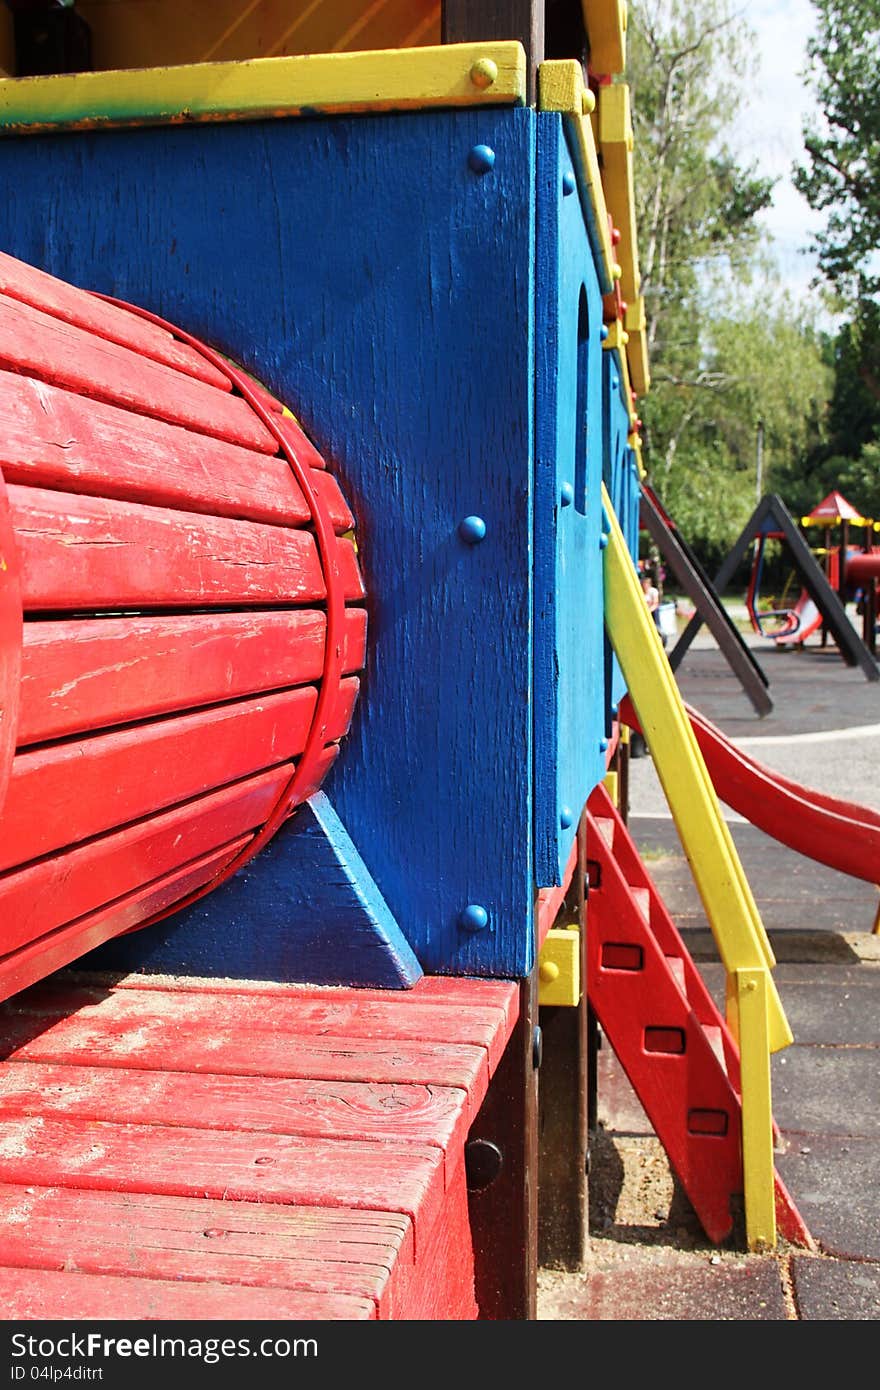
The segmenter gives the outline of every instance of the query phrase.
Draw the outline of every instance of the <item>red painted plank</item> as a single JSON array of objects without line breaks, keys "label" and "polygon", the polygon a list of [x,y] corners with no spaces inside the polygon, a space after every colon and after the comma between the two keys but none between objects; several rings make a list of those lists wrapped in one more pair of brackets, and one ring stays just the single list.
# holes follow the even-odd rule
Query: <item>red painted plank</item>
[{"label": "red painted plank", "polygon": [[227,391],[232,388],[229,379],[196,350],[176,340],[169,332],[137,315],[111,304],[0,251],[0,293],[107,340],[123,345],[138,353]]},{"label": "red painted plank", "polygon": [[163,875],[263,825],[293,773],[293,764],[288,763],[130,826],[67,851],[42,858],[23,869],[0,875],[0,957],[136,890]]},{"label": "red painted plank", "polygon": [[20,949],[0,960],[0,999],[13,995],[114,936],[132,929],[156,914],[168,910],[190,893],[202,887],[223,871],[249,842],[251,837],[243,837],[230,845],[156,881],[124,899]]},{"label": "red painted plank", "polygon": [[334,1138],[376,1142],[411,1141],[458,1155],[467,1134],[466,1094],[460,1089],[412,1083],[321,1082],[308,1078],[273,1078],[255,1086],[252,1077],[205,1075],[8,1061],[0,1069],[0,1117],[47,1116],[71,1119]]},{"label": "red painted plank", "polygon": [[[302,751],[314,711],[315,693],[311,686],[258,698],[21,753],[15,759],[4,812],[4,835],[0,850],[0,869],[21,864],[50,851],[80,841],[287,760]],[[329,713],[329,738],[337,739],[347,730],[359,683],[355,677],[343,680]]]},{"label": "red painted plank", "polygon": [[277,440],[242,397],[233,396],[123,347],[99,338],[23,304],[0,297],[0,367],[37,378],[97,400],[193,429],[199,432],[271,454],[277,453]]},{"label": "red painted plank", "polygon": [[[0,466],[8,482],[253,520],[298,525],[309,521],[312,513],[287,461],[125,410],[85,398],[40,381],[0,371],[0,416],[4,420],[0,441]],[[349,529],[353,520],[334,478],[322,469],[311,469],[311,480],[337,531]]]},{"label": "red painted plank", "polygon": [[0,1297],[7,1320],[212,1320],[234,1322],[238,1320],[361,1320],[375,1317],[375,1306],[370,1299],[345,1295],[296,1290],[243,1289],[238,1285],[185,1283],[175,1281],[90,1275],[80,1273],[0,1268]]},{"label": "red painted plank", "polygon": [[163,1196],[0,1185],[0,1264],[25,1269],[70,1269],[85,1273],[281,1289],[286,1288],[341,1293],[374,1300],[380,1318],[394,1316],[400,1288],[409,1284],[414,1256],[411,1220],[397,1213],[217,1201]]},{"label": "red painted plank", "polygon": [[[307,531],[55,492],[15,485],[8,490],[21,567],[23,604],[26,612],[58,610],[232,604],[305,603],[323,599],[327,591],[315,541]],[[342,537],[336,541],[345,599],[359,600],[364,594],[352,541]]]},{"label": "red painted plank", "polygon": [[0,813],[6,797],[16,743],[20,703],[22,648],[22,607],[18,552],[14,537],[7,491],[3,476],[0,471]]},{"label": "red painted plank", "polygon": [[431,1146],[390,1141],[380,1144],[299,1136],[208,1131],[194,1128],[88,1122],[39,1117],[9,1118],[4,1121],[0,1152],[0,1182],[212,1198],[232,1202],[274,1202],[401,1212],[413,1219],[417,1259],[421,1232],[430,1228],[443,1206],[443,1152]]},{"label": "red painted plank", "polygon": [[[19,746],[254,694],[315,681],[323,673],[326,618],[319,610],[251,611],[237,613],[177,615],[29,622],[25,625],[18,732]],[[344,639],[344,671],[361,670],[365,658],[366,610],[347,608]]]}]

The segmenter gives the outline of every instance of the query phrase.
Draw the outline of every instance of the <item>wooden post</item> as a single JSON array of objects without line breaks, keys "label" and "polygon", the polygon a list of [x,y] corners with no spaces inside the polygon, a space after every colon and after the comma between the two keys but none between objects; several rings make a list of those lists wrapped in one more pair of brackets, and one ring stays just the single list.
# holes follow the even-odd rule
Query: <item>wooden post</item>
[{"label": "wooden post", "polygon": [[537,968],[521,983],[519,1019],[471,1129],[465,1149],[468,1178],[468,1204],[474,1251],[476,1297],[481,1320],[534,1320],[536,1312],[538,1254],[537,1249],[537,1104],[540,1034],[536,1035],[537,1015]]},{"label": "wooden post", "polygon": [[588,1134],[588,1044],[586,982],[586,822],[583,816],[578,829],[578,861],[566,901],[566,922],[576,918],[580,933],[580,970],[581,996],[577,1007],[541,1007],[540,1022],[543,1038],[543,1059],[539,1077],[539,1262],[544,1267],[578,1271],[584,1264],[588,1235],[588,1216],[586,1171]]},{"label": "wooden post", "polygon": [[528,80],[528,100],[531,105],[536,101],[537,68],[544,58],[544,0],[443,0],[441,11],[441,35],[443,43],[470,42],[493,39],[515,39],[521,42],[526,52]]}]

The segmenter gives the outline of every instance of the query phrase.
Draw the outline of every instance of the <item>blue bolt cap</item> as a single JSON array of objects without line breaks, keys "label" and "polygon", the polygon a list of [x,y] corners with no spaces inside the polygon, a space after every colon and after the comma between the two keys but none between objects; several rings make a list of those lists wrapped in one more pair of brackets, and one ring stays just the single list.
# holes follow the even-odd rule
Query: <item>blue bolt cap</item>
[{"label": "blue bolt cap", "polygon": [[574,816],[570,807],[563,805],[560,809],[560,824],[563,829],[568,829],[573,824]]},{"label": "blue bolt cap", "polygon": [[613,389],[618,389],[619,385],[619,378],[615,376],[611,378],[611,384]]},{"label": "blue bolt cap", "polygon": [[604,550],[607,546],[608,542],[608,537],[606,533],[601,533],[599,540],[599,547]]},{"label": "blue bolt cap", "polygon": [[608,739],[602,738],[599,743],[599,748],[601,752],[605,752],[609,746]]},{"label": "blue bolt cap", "polygon": [[604,342],[608,337],[609,331],[607,325],[603,323],[600,328],[600,339]]},{"label": "blue bolt cap", "polygon": [[482,541],[486,534],[486,524],[480,516],[471,515],[464,518],[459,524],[458,531],[461,538],[467,543],[473,545]]},{"label": "blue bolt cap", "polygon": [[560,491],[560,502],[563,507],[571,505],[574,500],[574,488],[570,482],[565,481],[561,484]]},{"label": "blue bolt cap", "polygon": [[480,144],[473,147],[470,151],[468,157],[468,165],[474,173],[482,175],[491,171],[495,163],[495,151],[487,145]]},{"label": "blue bolt cap", "polygon": [[610,710],[611,716],[615,718],[619,715],[619,708],[618,704],[613,704]]},{"label": "blue bolt cap", "polygon": [[469,904],[460,913],[458,919],[459,925],[465,930],[475,932],[484,930],[488,924],[488,914],[485,908],[478,904]]},{"label": "blue bolt cap", "polygon": [[562,177],[562,191],[564,196],[568,196],[575,192],[576,186],[576,179],[572,171],[566,171]]}]

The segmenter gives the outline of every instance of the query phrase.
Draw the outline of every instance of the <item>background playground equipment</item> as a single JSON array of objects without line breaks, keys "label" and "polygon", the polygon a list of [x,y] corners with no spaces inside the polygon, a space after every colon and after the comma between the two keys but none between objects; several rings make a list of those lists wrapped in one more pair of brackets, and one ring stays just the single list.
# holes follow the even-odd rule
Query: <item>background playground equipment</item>
[{"label": "background playground equipment", "polygon": [[[283,27],[276,6],[201,7],[185,25],[125,1],[79,6],[92,31],[95,72],[0,81],[0,166],[14,195],[0,210],[0,387],[1,391],[3,804],[7,906],[1,948],[4,1146],[0,1159],[0,1258],[9,1316],[108,1315],[212,1317],[526,1317],[534,1311],[536,1255],[578,1265],[585,1240],[587,998],[591,980],[622,1053],[650,1038],[636,1084],[715,1240],[735,1230],[732,1201],[744,1193],[750,1247],[809,1237],[774,1172],[768,1054],[792,1039],[771,974],[773,957],[636,578],[641,467],[637,398],[649,385],[633,206],[633,138],[625,71],[625,5],[593,0],[568,15],[590,52],[541,62],[544,5],[361,6],[343,34],[310,4]],[[728,1021],[709,1013],[683,946],[665,961],[670,928],[604,785],[626,777],[626,738],[617,707],[629,688],[684,832],[731,983]],[[588,967],[586,921],[592,898],[608,951]],[[678,1012],[670,1026],[647,983],[657,978]],[[295,34],[298,56],[256,57]],[[72,960],[93,973],[88,981],[54,972]]]},{"label": "background playground equipment", "polygon": [[[803,528],[823,527],[824,545],[814,550],[822,559],[828,579],[843,600],[857,601],[861,612],[863,641],[872,654],[876,653],[878,602],[878,584],[880,580],[880,551],[873,543],[879,524],[863,516],[837,491],[833,490],[800,522]],[[861,532],[862,546],[850,545],[850,528]]]}]

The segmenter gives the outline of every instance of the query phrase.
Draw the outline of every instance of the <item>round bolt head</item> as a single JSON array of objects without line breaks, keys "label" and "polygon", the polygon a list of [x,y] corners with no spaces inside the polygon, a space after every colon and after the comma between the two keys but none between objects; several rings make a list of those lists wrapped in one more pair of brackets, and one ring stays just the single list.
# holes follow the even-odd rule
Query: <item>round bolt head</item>
[{"label": "round bolt head", "polygon": [[558,979],[560,972],[560,968],[558,964],[552,960],[548,960],[539,965],[539,977],[542,982],[547,983],[551,983]]},{"label": "round bolt head", "polygon": [[459,924],[465,931],[478,932],[484,930],[488,924],[488,914],[485,908],[478,904],[470,904],[461,911],[458,920]]},{"label": "round bolt head", "polygon": [[599,542],[599,546],[600,550],[604,550],[608,544],[608,536],[604,532],[600,534]]},{"label": "round bolt head", "polygon": [[561,182],[563,195],[568,196],[574,193],[576,189],[576,181],[574,173],[569,170],[563,173]]},{"label": "round bolt head", "polygon": [[622,276],[622,268],[616,261],[612,266],[612,278],[616,281],[620,280]]},{"label": "round bolt head", "polygon": [[487,145],[480,144],[473,147],[470,151],[468,157],[468,165],[473,172],[479,175],[485,175],[493,169],[495,162],[495,151]]},{"label": "round bolt head", "polygon": [[603,323],[600,328],[600,338],[603,342],[608,339],[609,334],[609,330],[607,325]]},{"label": "round bolt head", "polygon": [[481,58],[474,63],[470,70],[470,79],[474,86],[484,90],[494,84],[498,76],[498,68],[496,62],[489,58]]},{"label": "round bolt head", "polygon": [[595,95],[591,89],[585,88],[582,95],[582,110],[585,115],[589,115],[595,110],[596,104],[596,99]]},{"label": "round bolt head", "polygon": [[480,543],[485,537],[487,528],[485,522],[481,517],[474,515],[466,516],[460,523],[458,529],[460,537],[468,544],[473,545]]},{"label": "round bolt head", "polygon": [[560,824],[563,829],[567,829],[573,824],[574,818],[573,812],[569,806],[563,805],[560,809]]},{"label": "round bolt head", "polygon": [[609,745],[607,739],[603,738],[599,740],[599,748],[601,752],[606,752]]},{"label": "round bolt head", "polygon": [[468,1141],[465,1146],[465,1161],[466,1183],[468,1191],[481,1191],[495,1181],[503,1167],[503,1154],[499,1146],[487,1139],[477,1138]]},{"label": "round bolt head", "polygon": [[574,502],[574,488],[570,482],[566,481],[560,485],[560,503],[562,507],[568,507]]}]

